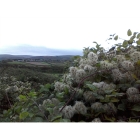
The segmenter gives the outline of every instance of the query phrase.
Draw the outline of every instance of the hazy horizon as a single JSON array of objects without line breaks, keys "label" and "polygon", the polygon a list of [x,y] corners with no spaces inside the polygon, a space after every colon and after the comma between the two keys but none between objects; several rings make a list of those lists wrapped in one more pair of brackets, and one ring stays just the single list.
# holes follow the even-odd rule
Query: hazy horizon
[{"label": "hazy horizon", "polygon": [[59,49],[52,48],[48,48],[44,46],[35,46],[24,44],[23,45],[15,46],[7,46],[7,49],[6,47],[2,48],[0,48],[0,54],[4,54],[17,55],[24,55],[39,56],[52,56],[67,55],[82,55],[82,50],[74,50],[74,51],[71,49],[64,49],[60,48],[62,49],[57,48]]},{"label": "hazy horizon", "polygon": [[[94,47],[93,41],[98,42],[103,47],[108,50],[115,42],[112,41],[110,45],[106,41],[110,34],[116,33],[119,37],[123,38],[128,39],[127,35],[127,31],[129,28],[133,32],[140,32],[140,28],[139,27],[140,23],[139,6],[137,0],[133,0],[134,5],[132,8],[132,1],[127,1],[117,0],[116,2],[109,0],[104,1],[102,0],[89,0],[85,1],[73,0],[69,1],[61,0],[53,0],[49,1],[45,0],[19,0],[4,0],[0,2],[0,53],[5,52],[17,54],[21,53],[33,55],[38,55],[48,53],[47,55],[72,54],[81,53],[84,47]],[[21,46],[24,44],[31,46],[32,50],[26,47],[26,49],[21,48],[13,49],[13,46]],[[46,53],[46,47],[49,51]],[[43,50],[42,46],[45,47]],[[35,49],[38,47],[39,49]],[[50,54],[48,52],[50,51]]]}]

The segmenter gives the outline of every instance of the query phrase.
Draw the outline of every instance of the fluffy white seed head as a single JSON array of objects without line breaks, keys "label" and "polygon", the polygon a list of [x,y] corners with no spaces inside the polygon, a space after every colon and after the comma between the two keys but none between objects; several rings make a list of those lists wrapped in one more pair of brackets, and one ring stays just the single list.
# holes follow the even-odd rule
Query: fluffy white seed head
[{"label": "fluffy white seed head", "polygon": [[124,55],[116,55],[116,57],[114,58],[116,58],[118,63],[125,61],[126,59]]},{"label": "fluffy white seed head", "polygon": [[120,71],[119,69],[113,69],[112,72],[112,76],[115,82],[116,80],[121,81],[123,79],[123,75]]},{"label": "fluffy white seed head", "polygon": [[140,101],[140,94],[136,94],[128,96],[128,98],[127,98],[129,102],[135,103],[139,103]]},{"label": "fluffy white seed head", "polygon": [[96,55],[94,52],[89,52],[88,57],[89,60],[97,61],[98,59],[97,53]]},{"label": "fluffy white seed head", "polygon": [[78,69],[76,72],[76,82],[80,82],[81,79],[85,77],[86,73],[83,69]]},{"label": "fluffy white seed head", "polygon": [[128,96],[134,95],[135,94],[139,94],[139,90],[138,89],[134,87],[131,87],[127,89],[126,94]]},{"label": "fluffy white seed head", "polygon": [[66,106],[62,111],[63,116],[68,119],[71,119],[75,113],[75,112],[74,108],[70,105],[68,106]]},{"label": "fluffy white seed head", "polygon": [[57,105],[61,102],[56,98],[52,98],[52,100],[51,98],[52,104]]},{"label": "fluffy white seed head", "polygon": [[92,122],[101,122],[100,118],[94,118],[96,119],[92,120]]},{"label": "fluffy white seed head", "polygon": [[118,113],[117,112],[117,109],[113,103],[107,103],[109,104],[104,104],[103,107],[105,113],[109,115],[114,114]]},{"label": "fluffy white seed head", "polygon": [[103,110],[103,106],[102,103],[98,102],[96,102],[92,104],[91,107],[94,111],[98,112]]},{"label": "fluffy white seed head", "polygon": [[75,109],[76,113],[81,114],[86,114],[87,113],[87,109],[83,102],[79,101],[76,101],[75,105],[72,107]]},{"label": "fluffy white seed head", "polygon": [[94,102],[96,98],[94,96],[92,91],[86,91],[86,93],[85,91],[83,95],[85,99],[87,102]]},{"label": "fluffy white seed head", "polygon": [[114,62],[113,64],[108,62],[109,61],[100,61],[101,70],[102,69],[109,69],[114,68]]},{"label": "fluffy white seed head", "polygon": [[55,82],[54,87],[55,87],[55,91],[59,91],[59,92],[63,91],[66,87],[69,89],[69,85],[62,83],[64,82],[57,82],[59,81]]},{"label": "fluffy white seed head", "polygon": [[131,60],[134,62],[138,62],[136,61],[140,60],[140,52],[136,51],[130,54]]},{"label": "fluffy white seed head", "polygon": [[77,68],[75,67],[70,67],[69,70],[71,76],[73,77],[77,76],[76,75]]},{"label": "fluffy white seed head", "polygon": [[93,73],[98,69],[96,67],[92,67],[92,66],[87,64],[87,65],[84,66],[84,70],[89,73]]},{"label": "fluffy white seed head", "polygon": [[52,101],[49,99],[47,99],[43,101],[43,106],[47,105],[48,104],[52,104]]},{"label": "fluffy white seed head", "polygon": [[120,63],[122,64],[120,65],[124,68],[123,69],[127,70],[131,70],[129,71],[134,70],[134,64],[132,62],[128,61],[124,61]]}]

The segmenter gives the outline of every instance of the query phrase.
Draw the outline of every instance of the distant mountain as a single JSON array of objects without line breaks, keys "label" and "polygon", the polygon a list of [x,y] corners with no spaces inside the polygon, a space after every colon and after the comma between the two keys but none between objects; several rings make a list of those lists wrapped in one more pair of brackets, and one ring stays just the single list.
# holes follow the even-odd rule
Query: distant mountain
[{"label": "distant mountain", "polygon": [[25,55],[14,55],[4,54],[0,54],[0,60],[4,60],[13,59],[24,59],[31,58],[33,56]]},{"label": "distant mountain", "polygon": [[70,49],[64,48],[66,49],[60,49],[48,48],[44,46],[35,46],[24,44],[23,45],[15,46],[4,47],[0,47],[0,54],[4,54],[19,55],[24,55],[39,56],[52,56],[67,55],[82,55],[82,50]]},{"label": "distant mountain", "polygon": [[64,55],[60,56],[35,56],[31,58],[33,59],[37,59],[50,60],[69,60],[75,55]]},{"label": "distant mountain", "polygon": [[13,55],[3,54],[1,55],[0,56],[0,61],[5,60],[14,60],[18,59],[16,60],[20,59],[24,59],[27,60],[25,59],[36,60],[69,60],[75,55],[68,55],[54,56],[37,56],[23,55]]}]

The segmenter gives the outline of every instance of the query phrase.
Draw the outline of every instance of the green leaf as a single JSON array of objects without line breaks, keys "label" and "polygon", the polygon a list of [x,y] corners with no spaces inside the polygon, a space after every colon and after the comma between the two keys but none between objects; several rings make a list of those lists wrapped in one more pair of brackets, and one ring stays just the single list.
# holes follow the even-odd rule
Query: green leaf
[{"label": "green leaf", "polygon": [[53,122],[63,117],[61,116],[63,115],[59,115],[54,117],[51,119],[51,122]]},{"label": "green leaf", "polygon": [[136,63],[139,67],[140,65],[140,61],[139,59]]},{"label": "green leaf", "polygon": [[132,44],[134,40],[135,36],[132,36],[128,42],[128,43]]},{"label": "green leaf", "polygon": [[65,93],[63,92],[59,93],[57,93],[56,96],[58,99],[63,99]]},{"label": "green leaf", "polygon": [[39,117],[35,117],[30,121],[35,122],[43,122],[43,118]]},{"label": "green leaf", "polygon": [[139,39],[140,37],[140,33],[138,34],[137,35],[137,39]]},{"label": "green leaf", "polygon": [[136,34],[139,32],[135,32],[134,31],[133,36],[136,37]]},{"label": "green leaf", "polygon": [[20,106],[16,106],[18,107],[14,107],[16,108],[14,109],[17,114],[18,112],[18,115],[21,111],[22,107]]},{"label": "green leaf", "polygon": [[128,121],[129,122],[139,122],[139,119],[135,120],[137,119],[131,119],[131,116]]},{"label": "green leaf", "polygon": [[86,84],[87,87],[92,91],[97,91],[99,89],[97,87],[91,84]]},{"label": "green leaf", "polygon": [[113,89],[109,90],[105,90],[104,92],[107,94],[110,94],[115,90]]},{"label": "green leaf", "polygon": [[69,92],[69,91],[68,87],[65,87],[64,90],[65,94],[68,94]]},{"label": "green leaf", "polygon": [[36,97],[37,94],[35,92],[32,92],[28,93],[28,96],[33,98],[37,98]]},{"label": "green leaf", "polygon": [[64,119],[60,118],[59,121],[60,122],[70,122],[70,120],[68,119]]},{"label": "green leaf", "polygon": [[48,109],[44,108],[51,114],[53,113],[53,108],[46,108]]},{"label": "green leaf", "polygon": [[48,89],[52,88],[51,87],[51,83],[50,85],[49,83],[44,86],[44,87]]},{"label": "green leaf", "polygon": [[23,120],[30,114],[27,112],[22,112],[21,114],[20,112],[19,118]]},{"label": "green leaf", "polygon": [[125,111],[125,109],[126,109],[124,104],[119,104],[118,107],[119,110]]},{"label": "green leaf", "polygon": [[95,66],[98,68],[100,68],[100,63],[96,63]]},{"label": "green leaf", "polygon": [[32,117],[35,115],[33,113],[29,113],[29,117],[33,118]]},{"label": "green leaf", "polygon": [[28,98],[24,95],[19,95],[18,97],[20,101],[26,101],[27,99]]},{"label": "green leaf", "polygon": [[139,112],[140,110],[140,105],[134,105],[131,110],[133,110]]},{"label": "green leaf", "polygon": [[124,41],[122,45],[123,47],[127,47],[128,45],[128,41],[124,40]]},{"label": "green leaf", "polygon": [[118,40],[118,36],[117,34],[114,38],[114,40]]},{"label": "green leaf", "polygon": [[120,101],[116,98],[113,98],[109,101],[114,102],[118,102]]},{"label": "green leaf", "polygon": [[140,84],[140,80],[137,80],[136,83],[139,84]]},{"label": "green leaf", "polygon": [[130,29],[127,31],[127,35],[130,36],[132,35],[132,33]]},{"label": "green leaf", "polygon": [[104,114],[105,119],[111,122],[115,122],[116,119],[113,117],[109,117],[105,115]]},{"label": "green leaf", "polygon": [[110,99],[108,97],[103,98],[105,99],[100,99],[100,102],[108,102],[106,103],[110,102]]},{"label": "green leaf", "polygon": [[136,41],[137,45],[140,45],[140,38]]},{"label": "green leaf", "polygon": [[117,47],[117,51],[121,51],[120,47]]}]

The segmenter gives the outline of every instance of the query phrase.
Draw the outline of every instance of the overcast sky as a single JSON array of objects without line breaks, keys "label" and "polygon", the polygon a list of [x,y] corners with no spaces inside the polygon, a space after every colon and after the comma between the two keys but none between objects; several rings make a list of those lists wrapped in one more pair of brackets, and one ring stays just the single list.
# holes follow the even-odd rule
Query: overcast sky
[{"label": "overcast sky", "polygon": [[80,51],[85,47],[94,47],[93,41],[96,41],[100,44],[106,49],[110,48],[109,47],[106,41],[110,34],[116,33],[123,38],[127,38],[127,30],[131,28],[132,32],[140,32],[140,23],[139,4],[139,0],[128,0],[130,1],[122,0],[0,0],[0,53],[3,53],[2,50],[7,49],[10,54],[10,49],[12,49],[12,46],[23,46],[23,44],[38,47],[42,46],[47,48],[65,50],[77,51],[80,50]]}]

